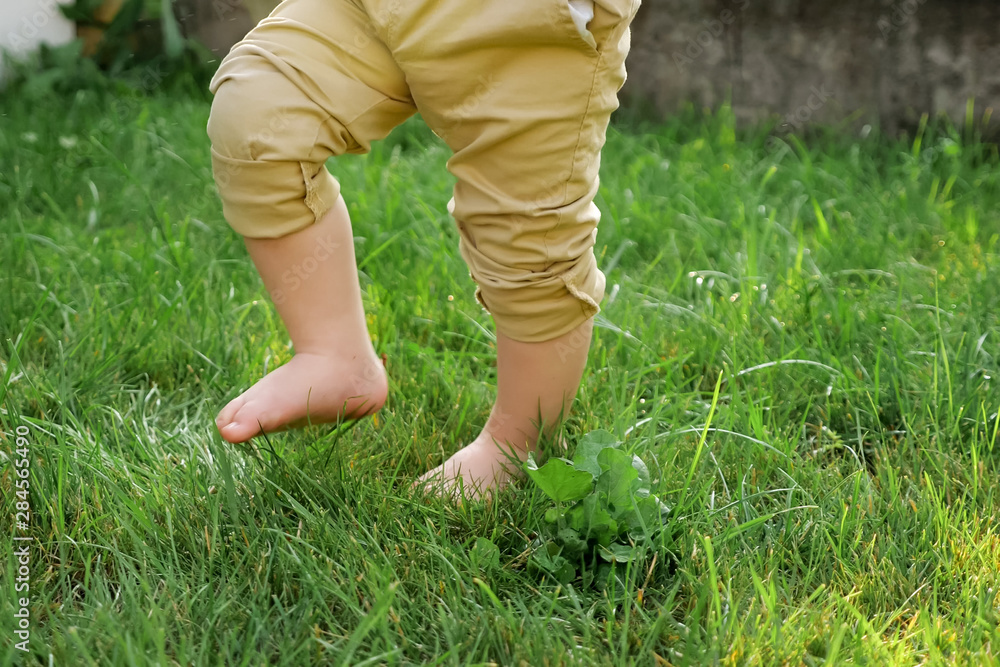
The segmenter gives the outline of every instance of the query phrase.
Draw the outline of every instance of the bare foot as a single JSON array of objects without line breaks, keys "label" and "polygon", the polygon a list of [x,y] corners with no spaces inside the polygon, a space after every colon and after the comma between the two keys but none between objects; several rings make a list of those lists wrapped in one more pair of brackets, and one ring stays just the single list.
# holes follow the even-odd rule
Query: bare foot
[{"label": "bare foot", "polygon": [[415,486],[423,485],[426,491],[459,499],[477,499],[490,497],[493,493],[506,487],[512,480],[522,477],[521,464],[527,460],[528,451],[500,445],[490,436],[484,432],[471,443],[454,454],[441,465],[423,475]]},{"label": "bare foot", "polygon": [[453,455],[440,466],[422,476],[417,484],[426,490],[459,499],[488,497],[522,475],[522,464],[538,443],[541,436],[548,441],[568,412],[581,380],[592,332],[592,320],[588,320],[568,333],[546,342],[530,343],[516,341],[498,331],[497,338],[498,394],[485,428],[473,442]]},{"label": "bare foot", "polygon": [[298,353],[288,363],[271,372],[226,406],[215,419],[222,438],[232,443],[244,442],[259,434],[312,424],[334,422],[345,419],[357,419],[374,413],[382,407],[387,397],[388,386],[384,366],[373,350],[362,359],[310,353]]}]

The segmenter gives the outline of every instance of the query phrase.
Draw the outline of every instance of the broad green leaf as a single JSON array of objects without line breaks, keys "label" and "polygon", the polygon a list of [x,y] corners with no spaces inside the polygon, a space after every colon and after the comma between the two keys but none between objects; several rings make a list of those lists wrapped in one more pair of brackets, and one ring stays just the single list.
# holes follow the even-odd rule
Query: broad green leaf
[{"label": "broad green leaf", "polygon": [[604,470],[598,480],[596,487],[598,491],[606,495],[607,501],[612,507],[612,516],[620,516],[634,505],[633,495],[639,488],[638,472],[632,465],[632,458],[624,452],[614,449],[605,449],[598,455],[598,461]]},{"label": "broad green leaf", "polygon": [[532,456],[525,464],[525,469],[531,478],[549,498],[558,503],[563,503],[575,501],[584,497],[592,491],[594,478],[589,472],[576,470],[568,460],[557,458],[552,458],[539,469]]},{"label": "broad green leaf", "polygon": [[75,0],[75,2],[69,3],[62,3],[58,6],[64,16],[76,22],[86,24],[95,20],[95,14],[102,4],[102,0]]},{"label": "broad green leaf", "polygon": [[606,448],[598,453],[598,462],[601,467],[602,473],[619,466],[623,471],[624,470],[632,467],[632,456],[621,450],[616,448]]},{"label": "broad green leaf", "polygon": [[596,569],[594,584],[595,588],[599,591],[607,590],[609,579],[615,576],[614,567],[607,563],[598,561],[600,562]]},{"label": "broad green leaf", "polygon": [[634,559],[637,555],[635,549],[629,545],[617,544],[612,544],[607,547],[600,547],[599,552],[602,558],[609,562],[617,562],[624,563]]},{"label": "broad green leaf", "polygon": [[648,468],[639,456],[635,455],[632,460],[632,466],[637,471],[640,484],[640,488],[648,488],[650,482],[650,478]]},{"label": "broad green leaf", "polygon": [[564,515],[568,522],[569,526],[581,532],[584,525],[584,505],[595,495],[590,495],[581,502],[576,504],[568,511]]},{"label": "broad green leaf", "polygon": [[584,554],[587,550],[587,544],[577,531],[569,528],[564,528],[558,532],[557,537],[563,548],[561,554],[569,558],[576,558]]},{"label": "broad green leaf", "polygon": [[635,499],[635,510],[628,515],[627,522],[630,529],[637,531],[644,530],[652,534],[663,528],[666,513],[670,510],[654,495]]},{"label": "broad green leaf", "polygon": [[598,545],[606,547],[615,542],[618,538],[618,530],[608,529],[599,533],[596,537]]},{"label": "broad green leaf", "polygon": [[602,471],[597,459],[600,452],[607,448],[615,448],[619,444],[612,434],[605,430],[595,430],[583,436],[577,446],[573,461],[575,467],[579,470],[585,470],[591,473],[595,478],[599,477]]},{"label": "broad green leaf", "polygon": [[576,566],[560,555],[556,560],[559,567],[555,574],[556,579],[563,584],[567,584],[572,581],[576,573]]},{"label": "broad green leaf", "polygon": [[532,556],[532,560],[535,565],[561,583],[569,583],[575,574],[576,568],[567,559],[560,555],[552,555],[548,553],[546,549],[539,549]]},{"label": "broad green leaf", "polygon": [[500,550],[492,541],[487,538],[479,537],[476,542],[470,553],[470,560],[479,567],[486,569],[499,567],[500,563]]},{"label": "broad green leaf", "polygon": [[598,538],[605,533],[617,533],[618,524],[604,506],[600,505],[600,498],[598,494],[591,494],[568,513],[571,527],[587,538]]},{"label": "broad green leaf", "polygon": [[558,553],[554,554],[549,554],[548,543],[545,547],[537,549],[531,554],[531,560],[539,567],[545,571],[552,573],[557,569],[554,558],[558,557]]}]

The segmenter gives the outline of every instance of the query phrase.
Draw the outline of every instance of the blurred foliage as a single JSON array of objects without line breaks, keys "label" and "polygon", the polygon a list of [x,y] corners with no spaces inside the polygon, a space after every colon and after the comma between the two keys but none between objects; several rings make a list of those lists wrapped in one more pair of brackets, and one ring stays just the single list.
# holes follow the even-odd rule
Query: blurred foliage
[{"label": "blurred foliage", "polygon": [[8,58],[6,90],[37,99],[53,94],[65,94],[80,90],[150,93],[159,88],[181,86],[196,94],[204,95],[217,61],[207,49],[196,41],[185,37],[168,0],[124,0],[119,9],[107,17],[108,9],[103,0],[76,0],[61,7],[65,16],[82,27],[101,30],[94,48],[87,49],[87,40],[80,38],[70,43],[55,47],[42,44],[36,53],[19,59]]}]

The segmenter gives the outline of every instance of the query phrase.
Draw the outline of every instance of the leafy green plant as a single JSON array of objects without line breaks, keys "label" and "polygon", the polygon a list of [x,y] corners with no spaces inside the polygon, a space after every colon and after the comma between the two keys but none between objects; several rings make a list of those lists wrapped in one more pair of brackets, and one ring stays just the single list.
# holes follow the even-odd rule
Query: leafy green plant
[{"label": "leafy green plant", "polygon": [[619,443],[610,432],[599,430],[587,434],[580,441],[574,459],[552,458],[539,468],[532,456],[524,465],[528,475],[556,505],[545,512],[543,531],[531,556],[531,564],[564,584],[580,575],[585,586],[604,580],[608,569],[614,564],[643,559],[655,543],[656,536],[664,529],[669,508],[650,490],[649,470],[641,459],[622,450]]},{"label": "leafy green plant", "polygon": [[68,94],[85,89],[103,91],[112,88],[110,80],[104,75],[95,61],[82,55],[82,43],[79,39],[67,44],[54,47],[41,43],[37,52],[21,59],[10,58],[5,61],[5,91],[14,92],[30,100],[36,100],[55,94]]},{"label": "leafy green plant", "polygon": [[36,52],[4,59],[3,91],[37,100],[53,94],[64,95],[84,91],[116,94],[115,109],[136,105],[131,100],[158,90],[184,91],[183,94],[205,94],[217,62],[202,44],[184,36],[168,0],[126,0],[108,23],[97,17],[104,0],[75,0],[59,7],[61,11],[81,27],[100,28],[103,32],[95,50],[88,54],[86,40],[81,38],[58,46],[40,45]]},{"label": "leafy green plant", "polygon": [[100,18],[103,0],[76,0],[60,7],[63,14],[81,26],[95,27],[104,30],[94,57],[114,71],[125,67],[133,56],[140,55],[145,59],[161,57],[169,61],[180,61],[189,47],[183,36],[169,0],[125,0],[108,23]]},{"label": "leafy green plant", "polygon": [[492,540],[482,537],[478,537],[469,552],[470,560],[473,566],[482,571],[490,571],[499,568],[500,564],[500,550]]}]

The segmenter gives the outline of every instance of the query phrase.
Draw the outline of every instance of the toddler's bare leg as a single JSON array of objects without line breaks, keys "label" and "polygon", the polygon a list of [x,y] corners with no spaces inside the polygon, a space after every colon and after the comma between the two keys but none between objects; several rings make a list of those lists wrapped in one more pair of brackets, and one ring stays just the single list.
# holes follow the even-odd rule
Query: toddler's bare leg
[{"label": "toddler's bare leg", "polygon": [[295,348],[295,355],[291,361],[267,375],[225,407],[215,420],[221,434],[229,442],[242,442],[260,433],[311,423],[322,423],[364,416],[377,411],[386,400],[387,382],[383,366],[373,350],[366,326],[359,284],[349,214],[341,197],[334,207],[315,224],[289,235],[274,239],[245,239],[246,246],[287,328]]},{"label": "toddler's bare leg", "polygon": [[387,390],[385,371],[374,352],[365,325],[349,215],[334,178],[324,167],[329,157],[368,151],[371,142],[382,138],[416,110],[406,82],[387,46],[376,37],[372,19],[355,0],[284,0],[271,17],[261,22],[228,54],[214,76],[210,90],[216,95],[207,129],[212,142],[213,170],[227,221],[242,236],[295,346],[295,356],[227,405],[216,418],[221,436],[232,442],[244,441],[263,431],[369,415],[383,405]]},{"label": "toddler's bare leg", "polygon": [[509,457],[522,461],[533,451],[541,433],[549,436],[568,414],[581,381],[588,354],[594,320],[588,320],[570,332],[550,341],[529,343],[516,341],[497,333],[498,393],[490,417],[484,429],[474,441],[456,453],[440,466],[424,475],[420,481],[436,486],[456,490],[459,483],[466,496],[477,496],[494,488],[504,486],[517,471]]},{"label": "toddler's bare leg", "polygon": [[[504,467],[507,452],[523,461],[542,433],[548,436],[569,410],[582,377],[595,316],[604,293],[605,280],[593,251],[600,214],[593,202],[598,192],[600,157],[610,116],[618,104],[617,93],[625,79],[625,60],[629,46],[629,26],[639,0],[611,0],[594,4],[593,18],[582,28],[562,0],[551,4],[552,12],[516,2],[488,6],[498,21],[484,20],[460,32],[451,29],[449,11],[415,13],[411,23],[420,22],[427,34],[441,34],[433,49],[407,51],[401,65],[424,119],[455,151],[447,165],[457,179],[451,209],[460,233],[460,250],[478,286],[478,298],[492,315],[498,330],[498,394],[489,422],[477,438],[423,478],[421,484],[448,490],[463,485],[468,495],[478,495],[504,485],[516,467]],[[515,33],[521,41],[506,42]]]}]

